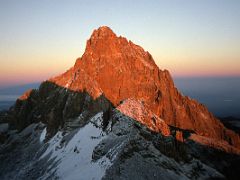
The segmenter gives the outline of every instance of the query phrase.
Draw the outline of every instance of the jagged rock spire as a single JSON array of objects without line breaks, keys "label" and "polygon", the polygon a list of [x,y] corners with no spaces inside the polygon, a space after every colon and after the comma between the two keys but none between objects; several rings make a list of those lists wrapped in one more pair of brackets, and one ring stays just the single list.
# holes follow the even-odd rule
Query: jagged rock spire
[{"label": "jagged rock spire", "polygon": [[240,148],[240,139],[238,135],[227,129],[208,111],[206,107],[196,101],[182,95],[175,87],[169,72],[160,70],[155,63],[151,55],[141,47],[122,37],[118,37],[109,27],[104,26],[94,30],[87,43],[85,52],[82,57],[77,60],[74,67],[65,73],[57,77],[50,80],[58,85],[65,87],[74,91],[81,91],[86,90],[92,97],[97,98],[102,94],[117,107],[121,101],[131,98],[143,101],[150,110],[155,114],[162,119],[168,124],[183,129],[193,131],[198,135],[232,144],[236,147]]}]

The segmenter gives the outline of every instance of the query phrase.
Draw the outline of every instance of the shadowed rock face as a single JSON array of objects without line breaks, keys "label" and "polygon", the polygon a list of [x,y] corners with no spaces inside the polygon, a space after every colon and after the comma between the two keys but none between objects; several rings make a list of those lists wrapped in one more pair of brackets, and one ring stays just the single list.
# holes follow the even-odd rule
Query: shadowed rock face
[{"label": "shadowed rock face", "polygon": [[71,90],[80,92],[84,90],[90,94],[93,98],[97,98],[102,94],[115,106],[119,105],[121,101],[129,98],[133,98],[144,102],[152,112],[162,119],[168,124],[179,128],[193,131],[198,135],[225,142],[240,149],[240,139],[238,135],[227,129],[208,111],[206,107],[196,101],[181,95],[174,85],[172,78],[167,70],[161,71],[155,63],[151,55],[142,48],[123,37],[119,37],[109,28],[104,26],[94,31],[87,43],[86,50],[82,57],[78,59],[73,67],[63,74],[49,80],[51,82]]},{"label": "shadowed rock face", "polygon": [[[146,126],[142,125],[135,120],[123,114],[116,108],[109,111],[111,115],[108,119],[109,124],[104,128],[102,123],[104,120],[104,112],[99,112],[91,117],[86,125],[68,132],[63,132],[63,129],[59,130],[53,137],[48,140],[45,139],[45,125],[41,123],[33,123],[19,133],[15,131],[10,133],[8,140],[5,144],[0,144],[0,179],[9,180],[30,179],[67,179],[71,180],[80,179],[145,179],[205,179],[216,178],[220,179],[224,178],[223,167],[229,167],[232,161],[227,158],[222,159],[224,153],[214,156],[209,152],[204,150],[211,150],[207,147],[203,148],[203,152],[199,151],[197,145],[179,142],[172,136],[167,137],[155,132],[149,130]],[[202,159],[203,163],[194,157],[203,158],[209,155],[214,158],[224,160],[224,166],[215,170],[211,163],[216,164],[218,162]],[[231,167],[229,170],[230,175],[229,179],[236,177],[238,171],[233,171]],[[230,156],[229,157],[234,158],[237,156]]]},{"label": "shadowed rock face", "polygon": [[[65,128],[69,128],[68,125],[75,118],[82,114],[82,116],[79,120],[78,127],[84,126],[88,121],[90,117],[91,117],[100,111],[108,111],[112,106],[111,102],[109,101],[102,95],[94,99],[85,91],[79,92],[72,91],[48,81],[42,83],[39,89],[37,90],[28,91],[27,95],[28,95],[27,99],[18,99],[15,104],[15,105],[10,111],[8,117],[8,122],[11,124],[12,128],[16,128],[19,130],[23,130],[27,126],[32,123],[42,122],[47,124],[48,137],[52,137],[59,129]],[[26,95],[22,96],[25,97]]]}]

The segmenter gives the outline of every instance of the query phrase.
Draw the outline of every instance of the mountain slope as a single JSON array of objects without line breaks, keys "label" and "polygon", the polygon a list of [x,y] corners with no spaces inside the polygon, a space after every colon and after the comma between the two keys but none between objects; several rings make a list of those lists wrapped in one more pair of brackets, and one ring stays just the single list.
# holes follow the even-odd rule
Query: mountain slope
[{"label": "mountain slope", "polygon": [[[31,125],[24,129],[21,133],[11,132],[8,142],[0,146],[0,158],[1,162],[0,167],[0,178],[4,180],[11,179],[15,180],[24,179],[65,179],[69,180],[88,179],[180,179],[194,179],[223,178],[224,176],[217,170],[191,156],[190,152],[185,155],[187,151],[187,146],[185,147],[180,144],[171,137],[166,138],[159,133],[154,133],[131,118],[126,116],[116,109],[112,111],[108,127],[103,129],[102,123],[105,119],[102,111],[93,116],[88,123],[84,126],[68,132],[60,129],[51,139],[47,140],[45,134],[46,125],[40,123]],[[181,160],[181,163],[175,159]]]},{"label": "mountain slope", "polygon": [[[205,107],[196,101],[182,95],[174,86],[171,76],[167,70],[162,71],[156,65],[151,55],[140,47],[122,37],[117,37],[110,28],[104,26],[94,31],[87,43],[86,50],[82,57],[77,60],[74,66],[64,73],[47,81],[42,83],[38,89],[28,91],[19,98],[16,103],[1,119],[4,131],[0,132],[0,139],[2,143],[0,147],[0,179],[87,179],[91,178],[100,179],[183,179],[236,178],[238,174],[238,167],[240,147],[239,135],[225,128]],[[6,123],[10,125],[9,129]]]},{"label": "mountain slope", "polygon": [[151,55],[140,47],[122,37],[117,37],[110,28],[104,26],[94,31],[87,43],[86,50],[82,57],[77,60],[74,67],[65,73],[57,77],[49,80],[62,87],[65,87],[74,91],[81,91],[86,90],[92,97],[96,98],[103,94],[115,107],[123,100],[130,98],[138,99],[144,101],[155,114],[161,118],[168,124],[182,129],[191,130],[195,132],[199,135],[222,141],[226,141],[235,147],[240,148],[240,139],[238,135],[227,129],[208,111],[206,107],[196,101],[181,95],[175,87],[172,79],[168,71],[159,69],[155,63]]}]

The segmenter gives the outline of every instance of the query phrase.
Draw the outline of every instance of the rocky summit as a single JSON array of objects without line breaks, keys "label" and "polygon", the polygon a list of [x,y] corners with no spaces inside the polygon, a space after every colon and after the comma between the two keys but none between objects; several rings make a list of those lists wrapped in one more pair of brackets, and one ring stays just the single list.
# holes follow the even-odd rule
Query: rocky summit
[{"label": "rocky summit", "polygon": [[94,98],[96,98],[103,94],[115,107],[119,105],[121,101],[131,98],[138,100],[142,100],[155,115],[165,121],[169,125],[186,130],[193,130],[198,136],[202,136],[226,143],[240,149],[240,139],[238,135],[227,129],[208,111],[206,107],[191,99],[182,95],[175,87],[172,78],[167,70],[161,71],[155,63],[151,55],[142,48],[123,37],[117,37],[111,29],[107,27],[101,27],[95,31],[87,42],[87,46],[85,52],[82,57],[77,60],[75,66],[65,73],[49,81],[74,91],[82,91],[84,90]]},{"label": "rocky summit", "polygon": [[237,165],[240,161],[240,139],[239,135],[228,129],[203,105],[181,94],[175,86],[170,74],[167,70],[162,70],[158,68],[149,52],[123,37],[117,35],[108,27],[104,26],[94,30],[87,43],[85,51],[81,58],[77,59],[75,65],[64,73],[56,77],[51,78],[40,85],[39,89],[29,90],[18,99],[13,107],[1,116],[0,127],[0,179],[140,179],[238,179],[239,169]]}]

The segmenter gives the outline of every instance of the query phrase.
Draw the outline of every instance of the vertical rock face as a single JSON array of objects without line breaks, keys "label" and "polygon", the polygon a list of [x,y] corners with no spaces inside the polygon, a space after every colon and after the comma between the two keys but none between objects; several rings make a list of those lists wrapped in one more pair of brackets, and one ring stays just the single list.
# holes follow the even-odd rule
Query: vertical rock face
[{"label": "vertical rock face", "polygon": [[110,28],[104,26],[94,31],[87,43],[86,50],[82,57],[77,60],[73,68],[61,75],[49,80],[51,82],[71,90],[80,92],[85,91],[90,94],[94,99],[103,94],[114,106],[118,106],[120,102],[129,98],[140,100],[145,103],[150,110],[169,125],[177,127],[182,129],[194,131],[197,135],[215,139],[215,140],[224,141],[240,149],[240,139],[238,135],[227,129],[208,111],[206,107],[196,101],[182,95],[175,87],[169,72],[167,70],[161,71],[155,63],[151,55],[141,47],[122,37],[118,37]]}]

